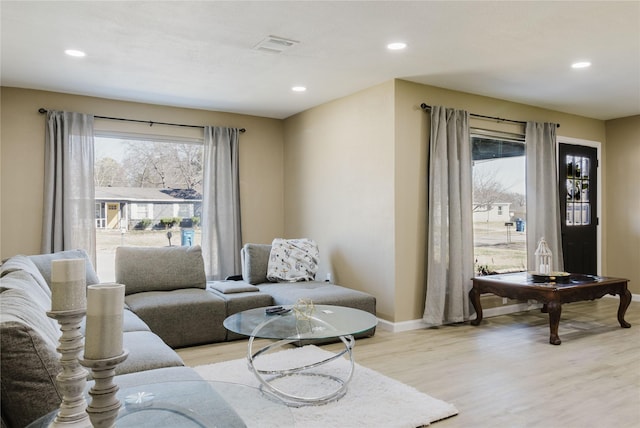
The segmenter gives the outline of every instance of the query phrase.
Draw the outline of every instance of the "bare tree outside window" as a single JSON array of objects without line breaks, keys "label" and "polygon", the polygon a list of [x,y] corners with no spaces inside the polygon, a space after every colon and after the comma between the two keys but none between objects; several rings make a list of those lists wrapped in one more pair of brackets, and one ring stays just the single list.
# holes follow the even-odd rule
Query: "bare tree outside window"
[{"label": "bare tree outside window", "polygon": [[100,187],[113,187],[126,186],[128,185],[128,181],[126,177],[126,171],[120,163],[111,157],[104,157],[96,160],[94,170],[95,186]]},{"label": "bare tree outside window", "polygon": [[496,202],[504,201],[504,196],[507,192],[505,187],[497,178],[497,172],[495,169],[489,170],[474,169],[473,180],[473,212],[485,212],[490,211]]}]

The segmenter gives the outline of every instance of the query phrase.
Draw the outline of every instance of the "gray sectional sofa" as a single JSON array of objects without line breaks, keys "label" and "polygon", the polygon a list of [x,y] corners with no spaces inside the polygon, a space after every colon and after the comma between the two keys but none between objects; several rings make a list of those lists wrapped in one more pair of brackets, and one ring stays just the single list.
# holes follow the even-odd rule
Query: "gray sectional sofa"
[{"label": "gray sectional sofa", "polygon": [[[227,331],[223,325],[224,319],[232,314],[249,309],[274,305],[293,305],[301,298],[312,299],[315,303],[337,305],[357,308],[375,314],[376,298],[369,294],[326,282],[313,281],[303,282],[269,282],[266,277],[271,245],[245,244],[241,252],[242,266],[241,280],[206,281],[201,250],[199,246],[189,247],[119,247],[116,252],[115,273],[117,283],[125,284],[125,301],[128,307],[171,347],[176,348],[237,339],[246,337]],[[374,334],[374,329],[359,336],[370,336]]]},{"label": "gray sectional sofa", "polygon": [[[116,254],[116,282],[125,284],[124,345],[130,356],[116,368],[116,382],[121,388],[158,381],[201,379],[196,372],[186,366],[173,348],[238,339],[244,337],[227,331],[222,321],[231,314],[257,307],[294,304],[299,298],[309,298],[320,304],[334,304],[362,309],[375,314],[375,298],[369,294],[324,282],[272,283],[265,279],[270,245],[247,244],[242,250],[243,266],[242,280],[206,281],[201,250],[197,247],[118,247]],[[1,403],[3,427],[21,427],[59,407],[61,396],[54,379],[61,369],[56,349],[60,335],[58,323],[45,314],[51,307],[50,277],[52,260],[60,258],[85,258],[87,284],[97,284],[99,280],[84,250],[74,250],[43,255],[11,257],[0,266],[0,297]],[[374,335],[373,329],[359,336]]]},{"label": "gray sectional sofa", "polygon": [[[87,285],[98,283],[98,279],[85,252],[79,249],[52,254],[33,256],[14,256],[0,265],[0,374],[2,427],[22,428],[34,420],[58,408],[62,395],[54,380],[61,369],[57,349],[60,333],[58,323],[45,314],[51,309],[50,272],[51,261],[60,258],[85,258]],[[195,380],[200,379],[196,372],[185,366],[180,357],[133,312],[125,307],[124,312],[123,337],[124,347],[129,350],[129,356],[116,370],[116,382],[122,388],[162,380]]]}]

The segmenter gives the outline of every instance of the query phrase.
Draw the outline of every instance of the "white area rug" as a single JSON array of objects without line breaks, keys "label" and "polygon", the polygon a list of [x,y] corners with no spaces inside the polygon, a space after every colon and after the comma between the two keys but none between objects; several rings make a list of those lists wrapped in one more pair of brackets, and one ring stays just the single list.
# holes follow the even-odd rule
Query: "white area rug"
[{"label": "white area rug", "polygon": [[[323,405],[291,408],[296,428],[325,428],[332,427],[353,428],[357,427],[392,428],[417,428],[457,414],[457,410],[453,405],[434,398],[415,389],[356,363],[355,371],[347,393],[340,400]],[[195,367],[195,370],[206,380],[238,383],[256,387],[260,385],[254,374],[249,370],[246,359],[240,359],[220,363]],[[291,349],[260,356],[256,365],[261,369],[270,369],[299,366],[331,355],[331,353],[313,345]],[[315,370],[325,373],[338,374],[347,374],[350,367],[347,358],[341,358]],[[298,376],[285,379],[296,379],[296,390],[305,389],[303,383],[312,382],[320,376]],[[255,425],[249,422],[248,427],[261,426],[258,420]],[[323,386],[315,384],[305,386],[316,388]],[[285,385],[279,385],[283,390]]]}]

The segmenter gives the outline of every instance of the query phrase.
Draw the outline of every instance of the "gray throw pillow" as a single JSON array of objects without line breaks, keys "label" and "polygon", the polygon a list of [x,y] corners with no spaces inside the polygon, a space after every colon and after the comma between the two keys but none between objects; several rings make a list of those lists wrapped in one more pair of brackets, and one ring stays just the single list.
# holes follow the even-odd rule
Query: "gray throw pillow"
[{"label": "gray throw pillow", "polygon": [[77,249],[75,250],[68,250],[47,254],[28,256],[37,267],[48,284],[51,285],[51,264],[52,260],[67,259],[85,258],[86,274],[86,284],[89,285],[101,283],[95,271],[91,261],[86,251],[82,249]]}]

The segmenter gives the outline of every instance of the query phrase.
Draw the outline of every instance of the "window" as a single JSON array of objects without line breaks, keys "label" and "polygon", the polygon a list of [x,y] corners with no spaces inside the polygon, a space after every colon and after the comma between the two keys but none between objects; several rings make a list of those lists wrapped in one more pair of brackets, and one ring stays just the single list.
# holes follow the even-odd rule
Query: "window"
[{"label": "window", "polygon": [[202,167],[202,142],[195,140],[167,139],[160,137],[134,136],[116,134],[112,135],[96,135],[95,140],[95,168],[97,272],[102,281],[115,281],[114,260],[116,247],[122,245],[158,246],[179,245],[188,237],[188,244],[201,244],[199,216],[201,212],[203,172]]},{"label": "window", "polygon": [[104,228],[106,227],[106,223],[105,204],[103,203],[98,202],[95,204],[96,228]]},{"label": "window", "polygon": [[473,187],[473,205],[474,253],[476,272],[483,274],[526,270],[526,243],[525,223],[526,216],[525,195],[525,159],[524,138],[516,135],[497,133],[474,129],[472,133]]},{"label": "window", "polygon": [[131,203],[131,218],[134,220],[140,220],[153,217],[152,204],[142,203]]},{"label": "window", "polygon": [[175,205],[176,211],[176,216],[184,218],[189,218],[193,216],[194,210],[194,204],[187,204],[183,203],[181,204],[177,204]]}]

